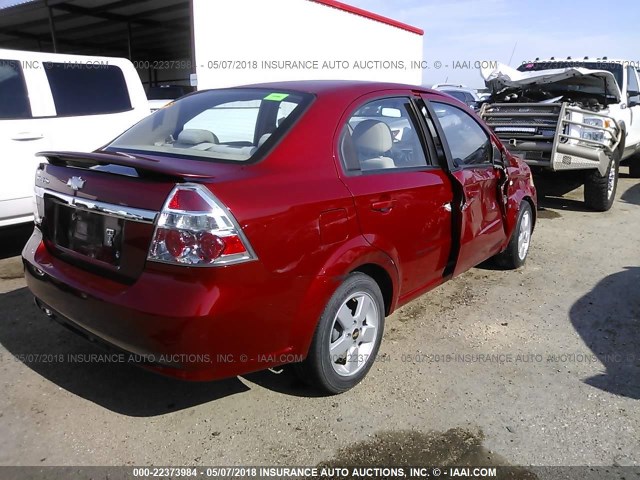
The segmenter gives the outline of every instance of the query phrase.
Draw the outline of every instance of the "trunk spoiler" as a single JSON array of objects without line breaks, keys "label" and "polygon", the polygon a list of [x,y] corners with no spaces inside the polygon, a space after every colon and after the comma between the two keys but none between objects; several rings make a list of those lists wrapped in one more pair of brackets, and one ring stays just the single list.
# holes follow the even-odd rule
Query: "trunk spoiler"
[{"label": "trunk spoiler", "polygon": [[79,168],[87,168],[112,165],[133,168],[140,177],[157,176],[163,176],[178,179],[205,179],[213,177],[210,166],[206,162],[190,160],[183,160],[174,158],[133,155],[121,152],[100,152],[86,153],[63,151],[45,151],[37,153],[37,156],[46,158],[49,164],[56,166],[71,166]]}]

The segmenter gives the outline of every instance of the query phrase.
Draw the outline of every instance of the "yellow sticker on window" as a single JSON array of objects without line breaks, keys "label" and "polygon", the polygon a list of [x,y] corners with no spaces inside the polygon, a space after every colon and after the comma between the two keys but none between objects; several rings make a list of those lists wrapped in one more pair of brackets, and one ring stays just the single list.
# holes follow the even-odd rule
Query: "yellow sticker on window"
[{"label": "yellow sticker on window", "polygon": [[289,96],[289,94],[283,93],[272,93],[263,98],[265,99],[263,100],[277,101],[281,101],[283,100]]}]

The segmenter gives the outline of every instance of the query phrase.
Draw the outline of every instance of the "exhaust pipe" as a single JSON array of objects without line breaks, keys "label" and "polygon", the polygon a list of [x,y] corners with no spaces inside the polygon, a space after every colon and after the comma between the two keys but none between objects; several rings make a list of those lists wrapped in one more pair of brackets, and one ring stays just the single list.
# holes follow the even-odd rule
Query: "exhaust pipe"
[{"label": "exhaust pipe", "polygon": [[46,306],[40,301],[35,297],[34,298],[34,302],[37,307],[49,318],[53,318],[55,316],[53,311]]}]

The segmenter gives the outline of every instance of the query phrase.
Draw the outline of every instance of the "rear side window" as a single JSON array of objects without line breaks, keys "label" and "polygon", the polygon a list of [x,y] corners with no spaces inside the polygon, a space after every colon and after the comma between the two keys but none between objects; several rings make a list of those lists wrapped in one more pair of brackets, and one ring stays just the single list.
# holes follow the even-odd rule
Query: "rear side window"
[{"label": "rear side window", "polygon": [[431,102],[444,133],[454,162],[458,166],[491,166],[492,148],[489,136],[469,114],[461,109],[445,103]]},{"label": "rear side window", "polygon": [[103,64],[87,64],[43,62],[51,89],[58,116],[71,116],[94,115],[114,113],[130,110],[132,106],[124,76],[120,68],[116,66]]},{"label": "rear side window", "polygon": [[32,115],[27,91],[21,66],[18,61],[4,60],[0,59],[0,118],[5,119],[18,119],[31,118]]},{"label": "rear side window", "polygon": [[111,150],[186,156],[204,160],[217,160],[243,162],[256,158],[279,140],[293,124],[313,98],[310,94],[295,92],[278,92],[262,89],[235,88],[205,91],[183,97],[144,119],[112,142],[107,148]]},{"label": "rear side window", "polygon": [[400,97],[376,100],[366,104],[353,113],[341,132],[340,145],[340,155],[347,171],[363,171],[423,167],[427,165],[427,160],[419,135],[409,98]]}]

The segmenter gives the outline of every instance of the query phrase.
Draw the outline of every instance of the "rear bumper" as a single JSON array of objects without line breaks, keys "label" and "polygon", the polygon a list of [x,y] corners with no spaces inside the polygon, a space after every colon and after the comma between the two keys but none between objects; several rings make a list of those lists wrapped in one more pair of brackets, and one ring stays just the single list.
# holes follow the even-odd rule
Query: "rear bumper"
[{"label": "rear bumper", "polygon": [[257,261],[228,268],[202,269],[149,265],[133,285],[126,285],[76,268],[51,255],[42,241],[41,232],[37,228],[22,252],[27,285],[38,301],[51,310],[57,320],[88,336],[144,359],[143,366],[167,375],[190,380],[214,380],[302,360],[300,352],[296,352],[297,341],[290,333],[297,306],[294,299],[303,297],[304,282],[271,277]]}]

